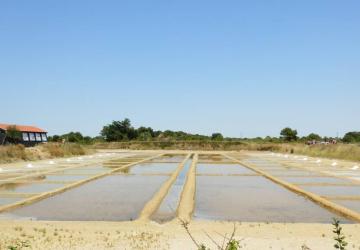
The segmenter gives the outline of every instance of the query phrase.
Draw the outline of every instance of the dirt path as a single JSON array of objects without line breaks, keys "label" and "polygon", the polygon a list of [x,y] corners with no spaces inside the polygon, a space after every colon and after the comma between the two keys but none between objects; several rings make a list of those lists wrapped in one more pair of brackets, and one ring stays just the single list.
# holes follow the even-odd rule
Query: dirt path
[{"label": "dirt path", "polygon": [[183,168],[187,160],[190,158],[191,154],[188,154],[185,158],[179,165],[177,168],[172,174],[169,179],[165,182],[159,190],[154,196],[144,207],[141,213],[140,212],[139,220],[148,220],[150,216],[154,213],[161,204],[161,203],[168,193],[173,184],[177,178],[179,174]]},{"label": "dirt path", "polygon": [[179,206],[177,212],[177,216],[184,221],[189,221],[191,220],[195,205],[195,199],[196,177],[196,166],[198,159],[198,154],[195,154],[193,158],[192,164],[188,172],[187,178],[182,192],[180,201]]}]

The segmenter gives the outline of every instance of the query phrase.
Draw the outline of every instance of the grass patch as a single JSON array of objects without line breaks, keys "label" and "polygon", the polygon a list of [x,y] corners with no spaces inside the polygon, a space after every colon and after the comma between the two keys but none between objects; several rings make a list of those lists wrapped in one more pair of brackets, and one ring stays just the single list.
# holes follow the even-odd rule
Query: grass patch
[{"label": "grass patch", "polygon": [[27,154],[23,145],[10,145],[8,146],[0,146],[0,162],[5,163],[10,162],[14,159],[23,160],[28,160],[29,156]]},{"label": "grass patch", "polygon": [[255,151],[264,151],[279,152],[291,154],[300,154],[315,157],[320,157],[338,159],[343,160],[360,161],[360,144],[345,144],[341,143],[335,144],[329,144],[307,145],[303,143],[282,143],[260,142],[236,141],[171,141],[167,142],[159,141],[129,141],[125,142],[98,143],[92,147],[102,149],[125,149],[142,150],[151,149],[180,150],[213,150],[236,151],[246,150]]},{"label": "grass patch", "polygon": [[290,153],[301,154],[316,157],[332,158],[336,159],[356,161],[360,161],[360,144],[346,144],[324,145],[315,145],[293,144],[279,144],[279,149],[274,151],[286,153]]},{"label": "grass patch", "polygon": [[20,161],[30,161],[35,160],[48,159],[60,157],[64,157],[84,155],[94,151],[82,145],[73,143],[64,143],[66,144],[58,143],[45,143],[47,144],[42,144],[32,147],[27,148],[22,145],[12,145],[0,146],[0,163],[8,163]]},{"label": "grass patch", "polygon": [[72,143],[61,144],[59,143],[49,143],[42,145],[42,146],[45,152],[47,152],[50,156],[51,157],[62,157],[66,156],[85,155],[86,151],[84,147],[78,144]]}]

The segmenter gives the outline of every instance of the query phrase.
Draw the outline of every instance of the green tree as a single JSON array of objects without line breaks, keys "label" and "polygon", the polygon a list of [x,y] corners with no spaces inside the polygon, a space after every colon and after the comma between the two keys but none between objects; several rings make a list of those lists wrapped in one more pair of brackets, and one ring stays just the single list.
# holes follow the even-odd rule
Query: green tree
[{"label": "green tree", "polygon": [[213,133],[211,137],[212,140],[221,141],[224,139],[222,134],[220,133]]},{"label": "green tree", "polygon": [[6,131],[6,140],[11,143],[19,143],[21,141],[22,133],[17,129],[15,125],[11,125],[13,126],[9,126]]},{"label": "green tree", "polygon": [[49,136],[48,139],[49,142],[60,142],[61,141],[61,137],[58,135],[52,135],[54,136]]},{"label": "green tree", "polygon": [[79,132],[70,132],[61,136],[63,138],[68,142],[77,143],[82,142],[84,139],[83,135]]},{"label": "green tree", "polygon": [[148,141],[152,139],[152,136],[150,132],[149,131],[146,131],[138,133],[138,140],[143,141]]},{"label": "green tree", "polygon": [[343,141],[347,143],[359,143],[360,141],[360,132],[348,132],[348,134],[347,132],[343,138]]},{"label": "green tree", "polygon": [[282,139],[289,142],[292,141],[296,141],[298,139],[297,134],[298,133],[297,130],[294,130],[288,127],[281,130],[280,134]]},{"label": "green tree", "polygon": [[317,141],[321,141],[322,139],[323,138],[319,135],[314,133],[309,134],[306,138],[306,139],[311,141],[313,140]]},{"label": "green tree", "polygon": [[155,133],[151,127],[138,127],[140,128],[136,129],[136,133],[139,140],[141,140],[145,138],[146,138],[146,140],[150,139],[155,136]]},{"label": "green tree", "polygon": [[135,138],[136,138],[137,134],[135,129],[131,126],[131,124],[130,120],[126,118],[122,121],[114,121],[110,124],[103,127],[101,134],[105,139],[107,141],[116,141],[131,140]]}]

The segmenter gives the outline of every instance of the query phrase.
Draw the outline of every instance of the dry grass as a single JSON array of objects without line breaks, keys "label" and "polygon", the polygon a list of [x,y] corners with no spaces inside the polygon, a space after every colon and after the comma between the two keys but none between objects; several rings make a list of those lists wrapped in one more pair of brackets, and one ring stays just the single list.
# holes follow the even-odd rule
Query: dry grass
[{"label": "dry grass", "polygon": [[22,145],[11,145],[9,146],[0,146],[0,162],[4,162],[4,163],[13,161],[11,160],[13,159],[26,160],[30,159],[27,157],[30,157],[26,154],[25,147]]},{"label": "dry grass", "polygon": [[340,143],[335,145],[306,145],[303,143],[265,143],[257,142],[235,141],[222,141],[224,142],[210,141],[153,141],[144,142],[136,141],[124,142],[102,143],[96,144],[93,147],[101,149],[132,149],[136,150],[153,149],[166,149],[173,150],[171,149],[186,150],[231,150],[238,151],[242,150],[263,151],[267,151],[288,153],[301,154],[316,157],[330,158],[355,161],[360,161],[360,145],[350,144],[344,144]]},{"label": "dry grass", "polygon": [[102,143],[98,143],[94,145],[95,148],[102,149],[131,149],[138,150],[155,149],[178,150],[236,150],[247,149],[248,147],[247,143],[242,142],[238,141],[229,142],[209,141],[130,141],[128,142],[120,142]]},{"label": "dry grass", "polygon": [[296,154],[301,154],[316,157],[321,157],[338,159],[356,161],[360,161],[360,145],[352,144],[347,144],[325,145],[315,145],[293,144],[280,144],[277,152],[285,152],[290,153],[292,152]]},{"label": "dry grass", "polygon": [[69,143],[64,144],[56,143],[46,143],[48,144],[43,144],[35,146],[36,147],[26,148],[22,145],[14,145],[0,146],[0,163],[7,163],[21,161],[37,160],[44,159],[48,159],[58,157],[63,157],[80,155],[84,155],[93,151],[90,150],[81,145],[77,144]]},{"label": "dry grass", "polygon": [[42,144],[43,149],[47,152],[49,153],[50,157],[61,157],[68,156],[81,155],[85,155],[86,153],[86,151],[84,147],[78,144],[66,143],[67,144],[53,143],[48,143],[43,145]]}]

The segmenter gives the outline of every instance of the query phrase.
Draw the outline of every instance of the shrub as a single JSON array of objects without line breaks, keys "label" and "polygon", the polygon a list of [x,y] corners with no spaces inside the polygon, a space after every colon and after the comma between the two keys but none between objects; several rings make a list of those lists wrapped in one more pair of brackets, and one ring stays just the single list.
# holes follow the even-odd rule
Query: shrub
[{"label": "shrub", "polygon": [[11,162],[12,160],[13,159],[28,160],[28,157],[26,153],[25,148],[23,145],[10,145],[6,146],[0,146],[0,156],[1,162]]},{"label": "shrub", "polygon": [[11,143],[18,143],[21,139],[22,133],[18,130],[17,129],[15,125],[14,125],[7,127],[6,136],[6,140]]},{"label": "shrub", "polygon": [[347,143],[359,143],[360,141],[360,132],[350,132],[346,134],[345,133],[345,137],[344,135],[343,141]]},{"label": "shrub", "polygon": [[298,139],[297,134],[298,134],[297,130],[294,130],[288,127],[282,130],[280,134],[282,139],[284,139],[286,141],[296,141]]},{"label": "shrub", "polygon": [[335,249],[345,250],[346,245],[347,247],[347,242],[345,241],[345,237],[343,233],[342,232],[342,227],[340,226],[340,222],[338,219],[334,218],[333,219],[333,223],[332,223],[334,227],[333,233],[335,234],[334,241],[335,239],[335,243],[334,245]]},{"label": "shrub", "polygon": [[59,143],[48,143],[43,145],[43,148],[48,152],[51,157],[60,157],[78,155],[83,155],[86,153],[84,148],[81,145],[72,143],[67,143],[63,144]]}]

